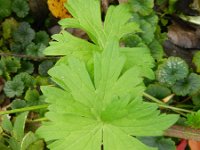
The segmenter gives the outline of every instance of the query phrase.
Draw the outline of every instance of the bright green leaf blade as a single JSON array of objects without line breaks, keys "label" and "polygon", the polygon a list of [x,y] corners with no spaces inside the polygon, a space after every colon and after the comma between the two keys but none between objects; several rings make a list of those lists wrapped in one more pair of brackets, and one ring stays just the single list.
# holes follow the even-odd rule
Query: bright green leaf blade
[{"label": "bright green leaf blade", "polygon": [[[163,130],[164,130],[172,125],[177,121],[178,117],[178,115],[164,115],[166,114],[159,115],[160,113],[157,109],[157,105],[149,103],[145,103],[140,99],[136,98],[126,106],[122,109],[123,108],[118,109],[118,112],[114,112],[120,114],[120,111],[126,110],[128,112],[126,116],[112,121],[110,123],[116,126],[117,126],[126,132],[131,135],[142,136],[151,136],[156,135],[158,136],[163,134]],[[120,107],[116,105],[115,107]],[[114,107],[113,110],[115,110]]]},{"label": "bright green leaf blade", "polygon": [[[93,116],[91,112],[90,108],[82,104],[77,101],[75,101],[71,94],[58,88],[52,87],[41,87],[42,91],[46,96],[46,102],[50,103],[51,105],[47,108],[51,111],[61,114],[66,113],[74,115],[82,115],[86,117],[90,117],[92,118]],[[62,94],[62,98],[61,96]]]},{"label": "bright green leaf blade", "polygon": [[[72,59],[69,60],[69,66],[64,65],[60,66],[56,66],[49,71],[49,73],[52,77],[57,78],[61,78],[62,81],[69,87],[70,91],[75,99],[81,103],[87,106],[94,107],[94,103],[95,91],[94,87],[89,75],[83,62],[81,62],[78,60],[72,58]],[[79,92],[77,92],[77,89],[79,89]],[[62,75],[61,77],[59,76]]]},{"label": "bright green leaf blade", "polygon": [[21,150],[27,150],[27,149],[29,146],[30,145],[36,141],[37,139],[37,138],[34,134],[33,132],[28,132],[23,138],[21,142]]},{"label": "bright green leaf blade", "polygon": [[[45,137],[46,140],[56,140],[63,139],[67,138],[70,134],[70,133],[77,132],[85,132],[85,131],[89,132],[96,128],[97,127],[99,123],[96,120],[88,118],[89,117],[83,117],[79,115],[64,114],[60,115],[62,114],[51,112],[53,113],[47,113],[47,117],[53,122],[48,122],[44,123],[44,125],[37,130],[37,132],[40,136]],[[62,129],[63,130],[58,130],[58,129]],[[54,115],[57,114],[57,116]]]},{"label": "bright green leaf blade", "polygon": [[125,55],[127,59],[126,58],[125,70],[134,66],[137,67],[140,71],[140,75],[146,77],[151,78],[149,79],[154,79],[154,73],[151,69],[154,65],[154,61],[152,57],[148,48],[142,47],[136,47],[132,48],[120,48],[120,52]]},{"label": "bright green leaf blade", "polygon": [[9,117],[5,115],[3,116],[3,120],[1,124],[2,128],[6,131],[10,133],[12,132],[13,128],[11,121],[7,118]]},{"label": "bright green leaf blade", "polygon": [[57,141],[49,145],[48,147],[53,150],[69,149],[76,150],[101,150],[102,138],[102,132],[99,128],[95,129],[97,128],[94,129],[90,131],[76,131],[70,134],[69,136],[62,140]]},{"label": "bright green leaf blade", "polygon": [[19,141],[23,139],[24,135],[25,122],[28,114],[28,112],[24,112],[24,113],[19,114],[16,118],[13,128],[13,137],[15,137],[15,139],[19,140]]},{"label": "bright green leaf blade", "polygon": [[35,149],[40,150],[44,150],[45,145],[43,140],[39,140],[35,142],[30,145],[27,150],[37,150]]},{"label": "bright green leaf blade", "polygon": [[156,148],[151,148],[146,146],[140,142],[140,141],[124,132],[118,128],[109,125],[105,125],[103,129],[103,142],[104,142],[103,146],[104,150],[156,150]]},{"label": "bright green leaf blade", "polygon": [[81,28],[81,27],[78,20],[74,18],[67,18],[60,20],[59,23],[63,28]]},{"label": "bright green leaf blade", "polygon": [[86,2],[82,0],[77,0],[75,4],[73,0],[68,0],[68,3],[67,1],[66,6],[70,13],[79,23],[82,29],[86,32],[93,42],[101,47],[103,47],[105,42],[105,39],[103,31],[103,27],[101,19],[100,2],[99,0],[87,0],[87,2]]},{"label": "bright green leaf blade", "polygon": [[110,35],[115,36],[119,39],[118,40],[123,36],[129,33],[134,33],[132,32],[140,31],[139,26],[137,23],[133,22],[128,22],[132,15],[131,16],[130,7],[128,4],[123,4],[116,7],[114,6],[109,7],[109,9],[108,9],[104,23],[104,30],[106,34],[107,38]]},{"label": "bright green leaf blade", "polygon": [[62,33],[54,35],[52,37],[55,41],[50,42],[50,46],[45,49],[44,54],[49,55],[65,55],[69,57],[70,56],[74,56],[84,60],[87,60],[92,57],[92,53],[99,50],[98,46],[97,46],[82,39],[76,37],[65,31],[62,32]]}]

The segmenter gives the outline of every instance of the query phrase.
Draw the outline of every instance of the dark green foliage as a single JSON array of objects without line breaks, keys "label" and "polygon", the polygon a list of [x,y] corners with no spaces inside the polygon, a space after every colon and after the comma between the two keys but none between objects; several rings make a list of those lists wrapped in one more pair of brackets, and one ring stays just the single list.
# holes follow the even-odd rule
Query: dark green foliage
[{"label": "dark green foliage", "polygon": [[200,106],[200,92],[198,92],[192,96],[192,101],[195,106]]},{"label": "dark green foliage", "polygon": [[176,150],[175,142],[171,139],[170,138],[156,137],[139,137],[138,139],[144,143],[149,146],[158,148],[158,150]]},{"label": "dark green foliage", "polygon": [[171,86],[175,84],[176,82],[177,81],[186,78],[189,72],[188,66],[186,62],[182,59],[178,57],[169,57],[163,64],[159,65],[159,66],[156,73],[157,80],[161,83],[167,85],[167,86]]},{"label": "dark green foliage", "polygon": [[7,17],[11,14],[11,0],[0,0],[0,19]]},{"label": "dark green foliage", "polygon": [[21,44],[24,49],[28,44],[30,44],[35,37],[35,32],[27,22],[22,22],[13,34],[13,37],[14,41]]},{"label": "dark green foliage", "polygon": [[43,101],[41,101],[42,99],[41,100],[39,92],[35,89],[32,90],[30,89],[26,91],[24,99],[26,100],[28,106],[35,106],[43,103]]},{"label": "dark green foliage", "polygon": [[46,47],[48,45],[49,41],[49,36],[46,31],[39,31],[38,33],[37,31],[34,42],[37,44],[41,43],[45,45]]},{"label": "dark green foliage", "polygon": [[11,104],[11,108],[13,109],[17,109],[26,107],[27,105],[25,101],[20,99],[15,99],[17,100],[13,100]]},{"label": "dark green foliage", "polygon": [[41,43],[37,44],[36,44],[32,42],[26,47],[26,54],[30,56],[34,56],[38,57],[36,56],[42,57],[43,55],[43,50],[47,47],[45,45]]},{"label": "dark green foliage", "polygon": [[35,81],[34,82],[34,77],[25,72],[21,72],[23,73],[20,73],[13,78],[13,80],[19,81],[23,82],[24,86],[24,87],[29,88],[27,87],[32,87],[34,85]]},{"label": "dark green foliage", "polygon": [[171,93],[170,89],[164,86],[157,84],[151,84],[147,87],[146,92],[148,93],[152,96],[153,96],[161,100],[162,99],[170,95]]},{"label": "dark green foliage", "polygon": [[25,72],[29,74],[32,74],[34,70],[34,66],[33,63],[32,63],[29,61],[21,61],[21,69],[20,67],[19,72]]},{"label": "dark green foliage", "polygon": [[200,76],[194,73],[191,73],[186,79],[180,80],[175,83],[172,87],[173,92],[177,95],[182,96],[184,96],[188,94],[192,95],[193,94],[199,91],[200,89]]},{"label": "dark green foliage", "polygon": [[11,81],[7,81],[4,87],[4,91],[6,95],[7,96],[11,98],[17,96],[17,97],[22,95],[24,89],[24,85],[22,81],[18,80],[15,80]]},{"label": "dark green foliage", "polygon": [[44,61],[39,65],[38,72],[41,76],[47,76],[48,75],[47,72],[52,66],[53,68],[54,63],[52,61],[48,60],[47,60],[45,61]]},{"label": "dark green foliage", "polygon": [[152,0],[147,0],[143,1],[139,0],[129,0],[130,4],[131,2],[132,10],[135,12],[137,12],[142,15],[146,16],[150,14],[153,10],[152,7],[153,9],[154,4]]},{"label": "dark green foliage", "polygon": [[18,17],[23,18],[28,15],[29,11],[29,7],[28,2],[27,0],[13,0],[12,7],[13,12],[15,12]]}]

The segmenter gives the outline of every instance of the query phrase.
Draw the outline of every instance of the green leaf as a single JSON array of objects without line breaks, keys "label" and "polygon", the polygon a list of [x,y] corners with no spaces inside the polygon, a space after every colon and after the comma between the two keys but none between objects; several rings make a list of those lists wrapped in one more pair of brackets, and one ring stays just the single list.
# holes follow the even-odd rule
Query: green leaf
[{"label": "green leaf", "polygon": [[11,14],[11,0],[5,0],[7,1],[3,0],[0,0],[0,5],[1,3],[0,8],[0,18],[4,18],[10,16]]},{"label": "green leaf", "polygon": [[196,70],[199,74],[200,70],[200,51],[199,51],[194,54],[192,62],[194,63],[196,67]]},{"label": "green leaf", "polygon": [[39,66],[38,71],[41,76],[47,76],[48,75],[47,72],[51,67],[53,67],[54,64],[52,60],[46,60],[42,62]]},{"label": "green leaf", "polygon": [[13,18],[7,18],[9,19],[4,19],[6,20],[2,23],[3,37],[4,39],[8,39],[12,37],[10,36],[13,34],[11,34],[14,29],[16,29],[17,25],[17,21]]},{"label": "green leaf", "polygon": [[192,101],[194,105],[199,106],[200,106],[200,93],[199,92],[197,93],[196,94],[192,96]]},{"label": "green leaf", "polygon": [[99,48],[95,45],[84,40],[73,36],[69,33],[65,31],[62,31],[62,33],[53,35],[52,38],[56,41],[49,42],[50,46],[45,49],[44,54],[49,55],[62,55],[71,56],[75,56],[84,60],[87,60],[92,57],[92,53],[95,51],[99,51]]},{"label": "green leaf", "polygon": [[[103,32],[103,27],[101,19],[100,3],[99,0],[90,0],[86,3],[82,0],[77,0],[77,4],[75,3],[71,0],[69,0],[65,5],[67,9],[74,18],[75,19],[66,20],[64,23],[66,27],[74,28],[80,28],[84,30],[88,35],[93,42],[101,47],[103,47],[105,42],[105,36]],[[92,21],[92,25],[91,23]],[[93,7],[90,7],[91,6]]]},{"label": "green leaf", "polygon": [[24,112],[24,113],[19,114],[16,118],[13,128],[13,133],[12,133],[14,138],[19,141],[21,141],[23,139],[24,135],[25,122],[28,114],[28,112]]},{"label": "green leaf", "polygon": [[[91,1],[91,0],[87,2],[87,9],[87,12],[80,12],[82,8],[78,7],[70,1],[66,4],[68,9],[74,17],[73,19],[64,19],[60,21],[61,25],[66,28],[72,27],[79,28],[83,29],[89,35],[91,39],[96,45],[89,43],[82,39],[77,38],[68,33],[64,31],[60,34],[53,36],[53,39],[58,42],[50,42],[50,46],[45,51],[45,55],[61,55],[74,56],[84,60],[85,62],[91,61],[92,53],[102,51],[102,48],[105,47],[105,43],[106,38],[111,38],[114,36],[116,36],[118,40],[124,36],[128,34],[137,32],[141,31],[137,22],[135,21],[130,22],[131,15],[130,8],[128,4],[124,4],[117,6],[113,6],[109,7],[106,17],[105,16],[104,26],[102,26],[102,22],[98,16],[95,17],[97,18],[94,22],[94,16],[88,15],[86,14],[96,14],[100,15],[100,12],[97,13],[96,11],[99,11],[100,4],[95,0]],[[140,53],[138,48],[138,50],[134,50],[130,49],[122,50],[122,54],[124,52],[126,56],[130,56],[127,54],[131,53],[130,55],[134,56],[135,59],[128,58],[127,65],[126,69],[127,69],[135,65],[136,63],[142,66],[141,72],[142,76],[148,77],[152,79],[154,78],[153,72],[146,67],[152,67],[154,62],[148,50],[145,47]],[[142,60],[142,61],[138,59],[140,54],[144,54],[146,57],[146,61]],[[93,5],[93,9],[95,10],[95,13],[88,9],[88,5]],[[81,7],[86,7],[84,1],[79,1]],[[89,21],[93,22],[94,26],[90,27]],[[95,25],[97,26],[95,29]]]},{"label": "green leaf", "polygon": [[121,130],[112,126],[105,126],[103,130],[104,134],[104,136],[103,140],[105,144],[103,147],[105,150],[125,150],[123,149],[130,150],[156,150],[156,148],[151,148],[144,145],[138,140],[137,139],[130,136],[129,136],[122,131],[124,130]]},{"label": "green leaf", "polygon": [[11,107],[12,109],[16,109],[23,108],[28,105],[26,103],[24,100],[17,99],[13,101],[12,100]]},{"label": "green leaf", "polygon": [[49,40],[49,36],[46,31],[40,31],[36,33],[34,41],[36,44],[42,43],[43,44],[46,46],[48,45],[50,38]]},{"label": "green leaf", "polygon": [[43,56],[43,52],[46,47],[44,44],[40,43],[36,45],[35,43],[31,42],[28,46],[27,44],[26,50],[26,54],[32,56],[34,56],[39,57],[37,56],[42,57]]},{"label": "green leaf", "polygon": [[159,41],[155,39],[150,43],[149,47],[151,51],[151,53],[154,59],[158,61],[160,61],[163,57],[164,53],[162,45],[158,42]]},{"label": "green leaf", "polygon": [[20,63],[19,59],[12,57],[1,57],[0,63],[1,69],[4,74],[5,72],[12,73],[16,73],[21,66],[20,67]]},{"label": "green leaf", "polygon": [[187,115],[187,118],[186,123],[190,126],[194,128],[200,128],[200,110],[196,111],[198,112],[192,113]]},{"label": "green leaf", "polygon": [[172,87],[173,92],[177,95],[183,96],[187,96],[185,95],[189,94],[191,95],[199,91],[200,89],[200,76],[194,73],[191,73],[188,78],[185,78],[187,79],[177,81]]},{"label": "green leaf", "polygon": [[157,77],[157,79],[160,83],[165,84],[168,86],[171,86],[175,84],[176,82],[177,81],[183,79],[187,77],[188,73],[189,72],[187,63],[182,59],[178,57],[169,57],[164,63],[159,66],[156,73]]},{"label": "green leaf", "polygon": [[32,43],[31,42],[35,37],[35,32],[27,22],[24,22],[20,23],[20,24],[16,31],[13,32],[13,38],[15,42],[20,42],[18,43],[22,44],[23,48],[25,48],[28,44]]},{"label": "green leaf", "polygon": [[131,4],[132,10],[133,12],[137,12],[144,16],[148,15],[153,11],[154,1],[152,0],[147,0],[143,1],[139,0],[129,0],[130,4]]},{"label": "green leaf", "polygon": [[174,141],[173,140],[169,138],[157,137],[139,137],[139,140],[143,142],[145,144],[152,147],[157,147],[158,149],[159,150],[176,150],[176,146]]},{"label": "green leaf", "polygon": [[11,150],[11,149],[2,143],[0,143],[0,149],[5,150]]},{"label": "green leaf", "polygon": [[3,117],[3,121],[2,121],[1,125],[3,129],[4,130],[9,133],[11,133],[13,129],[12,123],[11,122],[9,118],[7,117],[9,116],[4,115]]},{"label": "green leaf", "polygon": [[44,150],[45,145],[43,141],[44,140],[39,140],[35,142],[30,145],[29,146],[27,149],[28,150],[37,150],[35,149],[40,150]]},{"label": "green leaf", "polygon": [[170,95],[171,93],[170,89],[164,86],[157,84],[151,84],[147,87],[146,92],[152,96],[157,98],[158,99],[162,99]]},{"label": "green leaf", "polygon": [[[79,41],[83,51],[91,49],[91,45],[99,48],[90,53],[92,58],[85,59],[92,61],[93,69],[87,68],[86,65],[87,62],[81,57],[70,55],[62,61],[57,64],[48,72],[54,82],[58,84],[58,87],[46,86],[41,88],[43,93],[46,98],[46,102],[50,104],[48,108],[50,110],[45,114],[49,121],[44,123],[36,132],[48,142],[50,142],[47,147],[53,150],[61,149],[84,150],[101,150],[102,146],[106,150],[125,150],[148,150],[155,149],[146,146],[134,137],[137,136],[161,136],[165,130],[177,121],[178,115],[172,115],[160,114],[157,104],[143,102],[142,96],[144,89],[144,85],[142,76],[149,75],[153,76],[151,68],[153,66],[152,59],[147,48],[119,48],[119,39],[130,30],[121,30],[125,22],[129,20],[127,13],[128,8],[127,4],[109,8],[106,20],[106,26],[103,27],[100,14],[100,4],[98,0],[77,0],[76,2],[69,0],[67,4],[68,9],[74,18],[64,20],[65,27],[78,27],[87,32],[94,44],[88,43],[73,36],[66,32],[56,35],[57,40],[56,47],[60,45],[65,49],[64,40],[67,48],[72,48],[68,50],[64,50],[64,54],[78,47],[79,43],[73,43]],[[147,71],[144,71],[145,66],[139,55],[146,57],[146,67]],[[135,60],[131,61],[129,55],[134,56]],[[78,55],[83,56],[80,50]],[[124,20],[119,16],[125,16]],[[62,36],[66,34],[66,39]],[[61,45],[58,41],[62,41]],[[89,45],[87,49],[86,43]]]},{"label": "green leaf", "polygon": [[12,8],[13,12],[15,12],[18,17],[23,18],[28,15],[29,11],[29,5],[27,1],[25,0],[14,0],[12,3]]},{"label": "green leaf", "polygon": [[[42,90],[47,99],[46,101],[50,103],[49,111],[46,115],[50,122],[45,123],[37,132],[48,141],[56,140],[48,146],[52,149],[89,149],[101,149],[102,135],[105,149],[110,150],[113,143],[117,143],[119,150],[123,149],[124,147],[131,150],[134,149],[150,149],[131,136],[144,135],[142,136],[158,135],[162,135],[163,130],[173,124],[177,119],[177,115],[158,115],[157,107],[155,104],[145,103],[142,102],[141,97],[143,91],[142,80],[137,69],[138,68],[132,68],[121,74],[125,61],[125,57],[119,55],[120,53],[116,38],[108,42],[102,54],[96,54],[94,58],[94,84],[91,80],[84,63],[74,58],[70,58],[68,64],[63,64],[57,65],[50,70],[49,73],[64,90],[51,87],[43,87]],[[122,140],[116,139],[111,140],[113,136],[122,138]],[[140,89],[136,94],[132,94],[135,90],[137,91]],[[62,94],[62,98],[58,96]],[[62,131],[56,129],[60,129],[62,127]]]},{"label": "green leaf", "polygon": [[29,74],[32,74],[34,70],[34,66],[33,63],[32,63],[29,61],[21,61],[21,69],[20,67],[19,72],[25,72]]},{"label": "green leaf", "polygon": [[33,106],[35,106],[42,103],[40,101],[40,96],[38,91],[35,89],[32,90],[30,89],[26,91],[24,99],[26,100],[28,105]]},{"label": "green leaf", "polygon": [[4,91],[6,95],[7,96],[11,98],[17,96],[21,96],[23,92],[24,88],[24,85],[22,81],[18,80],[14,80],[12,81],[8,81],[6,82],[4,87]]},{"label": "green leaf", "polygon": [[27,150],[29,146],[33,143],[37,141],[37,138],[34,133],[30,131],[30,132],[27,133],[23,138],[21,142],[21,150]]},{"label": "green leaf", "polygon": [[[155,77],[154,73],[151,68],[155,67],[154,66],[154,61],[152,57],[148,48],[146,47],[136,47],[132,48],[121,48],[120,51],[122,54],[126,56],[126,62],[124,68],[124,70],[126,70],[132,67],[136,67],[137,66],[140,71],[140,75],[146,77],[150,79],[154,79]],[[141,59],[138,59],[139,58]]]},{"label": "green leaf", "polygon": [[28,87],[26,88],[31,87],[33,86],[35,81],[34,77],[25,72],[23,72],[18,74],[13,78],[13,82],[14,80],[23,82],[24,86],[24,87]]},{"label": "green leaf", "polygon": [[12,150],[20,150],[20,142],[15,139],[14,137],[10,137],[7,141],[8,142],[11,149]]}]

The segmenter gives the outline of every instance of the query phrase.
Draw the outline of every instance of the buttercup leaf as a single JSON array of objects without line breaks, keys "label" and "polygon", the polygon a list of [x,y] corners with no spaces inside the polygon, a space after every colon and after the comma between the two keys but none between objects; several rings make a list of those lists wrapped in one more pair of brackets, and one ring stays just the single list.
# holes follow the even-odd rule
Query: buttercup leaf
[{"label": "buttercup leaf", "polygon": [[[53,150],[59,150],[63,149],[70,150],[128,150],[151,150],[156,149],[146,146],[134,136],[159,136],[163,134],[163,131],[177,121],[178,115],[168,115],[164,114],[160,115],[157,105],[151,103],[143,102],[142,95],[145,88],[143,83],[142,72],[140,68],[141,64],[137,65],[133,63],[126,67],[128,56],[126,56],[124,51],[128,52],[136,49],[125,49],[119,47],[119,41],[122,35],[128,32],[121,32],[121,27],[115,26],[119,30],[105,31],[101,22],[99,9],[100,5],[98,0],[91,0],[77,0],[76,2],[69,0],[67,4],[67,8],[77,21],[69,19],[71,23],[75,23],[76,27],[78,25],[87,32],[91,39],[98,48],[91,53],[93,69],[89,70],[86,65],[85,60],[70,54],[65,61],[61,61],[48,72],[54,82],[58,83],[58,87],[46,86],[42,87],[42,92],[46,98],[46,102],[50,104],[48,108],[50,110],[45,114],[49,121],[45,123],[38,129],[37,133],[47,141],[51,141],[48,147]],[[122,11],[124,16],[127,11],[123,11],[125,5],[120,6],[111,7],[109,19],[115,22],[113,26],[117,24],[121,26],[125,25],[116,22],[115,18],[115,14]],[[77,42],[83,42],[83,41],[67,35],[69,39],[73,39]],[[88,50],[84,42],[82,50]],[[108,23],[105,27],[109,29],[111,24]],[[59,45],[59,34],[57,46]],[[90,16],[91,12],[95,15]]]}]

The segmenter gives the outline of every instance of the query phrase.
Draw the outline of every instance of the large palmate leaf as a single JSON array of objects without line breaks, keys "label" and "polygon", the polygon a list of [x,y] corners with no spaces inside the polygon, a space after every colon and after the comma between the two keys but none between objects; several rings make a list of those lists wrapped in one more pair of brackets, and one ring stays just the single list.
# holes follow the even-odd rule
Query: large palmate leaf
[{"label": "large palmate leaf", "polygon": [[162,135],[163,131],[175,122],[177,119],[177,115],[160,115],[156,105],[154,104],[143,102],[141,96],[144,89],[139,69],[133,67],[122,73],[126,61],[126,57],[120,54],[120,49],[118,45],[118,39],[113,37],[112,40],[107,41],[104,51],[101,54],[97,52],[94,56],[94,79],[91,78],[83,62],[73,57],[69,58],[69,62],[66,64],[62,63],[50,69],[49,73],[52,77],[63,89],[55,87],[42,87],[42,91],[47,98],[46,102],[50,103],[49,110],[46,116],[50,121],[45,123],[38,129],[37,133],[48,141],[52,141],[53,142],[47,146],[51,149],[56,150],[64,149],[67,150],[101,150],[103,146],[103,150],[148,150],[155,149],[146,146],[132,136],[155,136]]},{"label": "large palmate leaf", "polygon": [[[50,46],[43,52],[47,55],[66,55],[68,59],[70,56],[74,56],[85,61],[86,62],[91,61],[94,52],[102,52],[106,45],[106,40],[116,37],[119,45],[119,40],[125,35],[130,33],[141,32],[139,25],[137,20],[129,21],[132,15],[130,9],[130,5],[126,4],[122,4],[118,6],[110,6],[107,12],[104,22],[102,22],[101,17],[100,4],[99,0],[77,0],[75,4],[73,0],[68,0],[66,6],[74,18],[69,18],[61,20],[60,23],[63,28],[79,28],[85,31],[88,35],[92,42],[92,43],[87,41],[83,39],[78,38],[72,35],[66,31],[62,31],[61,33],[51,36],[55,41],[50,42]],[[138,47],[134,48],[129,48],[119,51],[127,57],[125,65],[124,71],[131,67],[140,65],[141,75],[153,79],[154,77],[153,71],[151,69],[154,65],[154,61],[150,54],[149,48],[145,47]],[[146,59],[141,59],[140,56],[144,56],[142,57]]]}]

